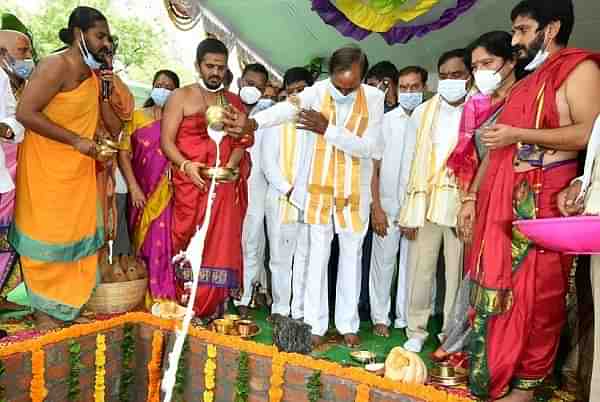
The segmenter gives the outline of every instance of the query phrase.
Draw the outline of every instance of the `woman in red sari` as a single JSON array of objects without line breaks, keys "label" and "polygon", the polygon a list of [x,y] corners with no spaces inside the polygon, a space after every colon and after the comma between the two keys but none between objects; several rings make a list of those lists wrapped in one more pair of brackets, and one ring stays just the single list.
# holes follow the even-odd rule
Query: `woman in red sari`
[{"label": "woman in red sari", "polygon": [[[471,58],[471,65],[479,93],[472,96],[465,104],[461,120],[458,144],[447,162],[448,166],[456,176],[462,195],[469,194],[481,178],[477,171],[483,172],[488,163],[487,150],[480,142],[480,129],[494,124],[504,105],[505,99],[521,73],[516,70],[516,61],[511,43],[512,39],[511,35],[503,31],[493,31],[482,35],[468,47]],[[469,307],[470,282],[468,278],[462,282],[452,316],[453,322],[444,342],[431,356],[436,360],[446,360],[452,353],[463,352],[470,329],[467,314]],[[473,199],[463,196],[463,203],[459,213],[457,229],[462,240],[468,243],[470,239],[475,212]]]}]

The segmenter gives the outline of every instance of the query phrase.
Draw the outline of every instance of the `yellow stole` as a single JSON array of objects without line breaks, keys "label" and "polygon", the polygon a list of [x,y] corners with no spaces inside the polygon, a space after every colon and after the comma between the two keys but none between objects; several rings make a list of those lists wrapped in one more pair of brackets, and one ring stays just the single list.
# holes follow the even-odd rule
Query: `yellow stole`
[{"label": "yellow stole", "polygon": [[[310,224],[331,224],[331,214],[334,203],[337,222],[343,230],[349,228],[354,232],[360,232],[365,228],[359,214],[360,200],[360,177],[361,159],[356,157],[350,157],[351,165],[348,170],[346,166],[346,153],[327,143],[323,136],[317,136],[308,189],[308,199],[306,211],[306,222]],[[351,134],[362,137],[368,125],[368,110],[365,93],[362,86],[358,91],[352,110],[345,127]],[[334,103],[330,94],[327,93],[322,103],[321,112],[327,117],[331,124],[337,125],[337,116]],[[350,222],[348,222],[344,213],[348,209]],[[347,176],[349,170],[350,181]]]},{"label": "yellow stole", "polygon": [[[455,178],[446,166],[446,162],[456,145],[458,138],[457,132],[447,155],[437,155],[433,146],[431,135],[435,127],[440,107],[441,99],[439,94],[429,101],[422,116],[416,138],[417,144],[411,167],[411,172],[404,204],[402,208],[399,222],[400,226],[413,228],[418,227],[424,227],[425,217],[431,222],[442,225],[452,227],[456,225],[459,202],[459,193]],[[437,160],[444,160],[441,169],[436,170]]]},{"label": "yellow stole", "polygon": [[[296,131],[296,122],[283,124],[280,134],[280,153],[279,160],[283,175],[289,183],[294,183],[297,171],[296,167],[298,162],[297,160],[296,143],[297,138]],[[279,204],[281,224],[297,223],[299,216],[298,209],[290,202],[285,195],[280,197]]]}]

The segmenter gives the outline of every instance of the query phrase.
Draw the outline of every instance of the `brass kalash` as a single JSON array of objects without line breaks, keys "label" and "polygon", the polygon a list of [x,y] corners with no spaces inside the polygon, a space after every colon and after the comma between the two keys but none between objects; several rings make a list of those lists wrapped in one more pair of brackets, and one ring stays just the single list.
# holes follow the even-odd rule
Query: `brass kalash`
[{"label": "brass kalash", "polygon": [[125,150],[119,143],[110,139],[101,137],[96,139],[95,144],[94,153],[93,158],[101,162],[106,162],[110,160],[121,150]]},{"label": "brass kalash", "polygon": [[[207,108],[206,113],[207,125],[209,129],[217,131],[224,131],[224,119],[225,109],[229,104],[222,92],[219,92],[217,96],[217,104]],[[204,178],[210,180],[215,178],[217,182],[221,182],[223,183],[236,181],[239,177],[239,169],[235,168],[221,167],[204,167],[200,169],[200,175]]]}]

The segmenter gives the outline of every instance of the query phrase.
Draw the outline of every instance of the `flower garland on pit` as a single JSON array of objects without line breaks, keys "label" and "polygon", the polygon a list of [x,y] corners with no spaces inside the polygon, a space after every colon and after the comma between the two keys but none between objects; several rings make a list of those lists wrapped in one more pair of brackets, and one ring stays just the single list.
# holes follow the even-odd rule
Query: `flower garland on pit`
[{"label": "flower garland on pit", "polygon": [[32,352],[32,378],[30,386],[30,395],[32,402],[43,402],[48,392],[45,386],[45,381],[44,377],[45,369],[44,365],[45,359],[45,355],[43,350],[40,346],[38,349]]},{"label": "flower garland on pit", "polygon": [[249,358],[247,352],[241,352],[239,356],[238,365],[238,371],[236,379],[235,390],[235,397],[234,402],[247,402],[249,395]]},{"label": "flower garland on pit", "polygon": [[78,400],[81,392],[80,387],[80,372],[82,367],[81,360],[81,345],[77,341],[71,340],[69,343],[69,360],[70,368],[68,380],[68,396],[69,400]]},{"label": "flower garland on pit", "polygon": [[271,402],[281,402],[283,395],[283,391],[282,386],[284,382],[284,376],[285,370],[286,358],[284,353],[275,352],[272,358],[272,374],[270,379],[269,400]]},{"label": "flower garland on pit", "polygon": [[364,384],[359,384],[357,387],[356,397],[355,398],[355,402],[369,402],[370,398],[370,388],[368,385]]},{"label": "flower garland on pit", "polygon": [[204,381],[205,390],[203,396],[203,402],[214,402],[214,392],[216,385],[216,367],[217,347],[210,343],[207,347],[207,360],[205,364],[204,373],[205,376]]},{"label": "flower garland on pit", "polygon": [[163,333],[159,330],[155,330],[153,334],[151,356],[151,358],[148,364],[148,402],[159,402],[160,398],[160,380],[161,362],[163,343]]},{"label": "flower garland on pit", "polygon": [[98,334],[96,337],[95,366],[96,368],[95,379],[94,398],[94,402],[105,402],[105,377],[106,373],[105,369],[106,359],[106,337],[102,334]]}]

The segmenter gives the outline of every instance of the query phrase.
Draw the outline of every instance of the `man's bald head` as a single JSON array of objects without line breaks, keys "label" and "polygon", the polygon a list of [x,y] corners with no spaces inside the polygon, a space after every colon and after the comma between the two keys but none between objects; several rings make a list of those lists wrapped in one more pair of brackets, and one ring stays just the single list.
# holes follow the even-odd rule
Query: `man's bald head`
[{"label": "man's bald head", "polygon": [[26,34],[12,30],[0,30],[0,48],[5,48],[10,56],[17,60],[31,59],[33,51],[32,44],[29,38]]}]

